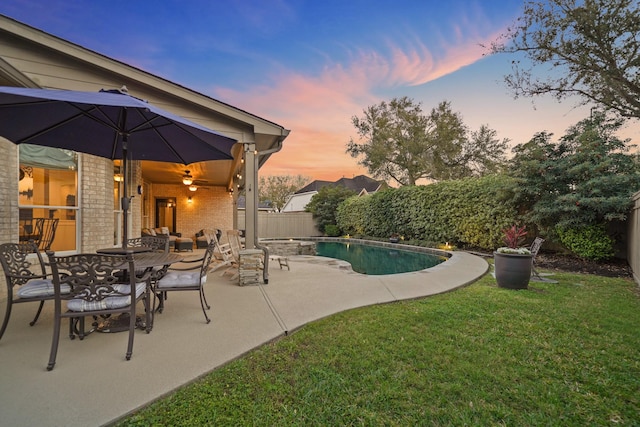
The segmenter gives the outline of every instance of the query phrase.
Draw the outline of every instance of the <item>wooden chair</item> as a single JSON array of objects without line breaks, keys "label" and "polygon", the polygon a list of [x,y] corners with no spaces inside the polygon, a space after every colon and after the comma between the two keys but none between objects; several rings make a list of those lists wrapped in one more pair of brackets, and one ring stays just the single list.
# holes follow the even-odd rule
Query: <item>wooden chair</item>
[{"label": "wooden chair", "polygon": [[236,277],[238,269],[237,262],[233,254],[229,243],[221,243],[218,234],[212,233],[207,235],[207,242],[215,241],[216,247],[214,252],[215,262],[214,260],[215,265],[212,267],[212,271],[223,269],[221,276],[231,274]]},{"label": "wooden chair", "polygon": [[[231,251],[236,262],[239,262],[239,254],[241,250],[245,248],[245,246],[242,241],[242,232],[239,230],[227,230],[227,237],[229,245],[230,245]],[[264,260],[262,260],[262,268],[264,265]]]},{"label": "wooden chair", "polygon": [[[105,316],[123,314],[129,315],[129,335],[125,359],[130,360],[133,350],[134,333],[136,326],[136,307],[139,300],[144,302],[146,317],[146,326],[151,324],[149,303],[150,297],[150,285],[148,276],[144,281],[135,274],[128,274],[126,283],[121,279],[123,270],[130,272],[136,271],[133,255],[106,255],[91,253],[66,256],[56,256],[52,251],[47,252],[50,263],[53,277],[55,310],[54,311],[54,329],[49,362],[46,370],[52,370],[55,365],[59,343],[61,322],[62,318],[77,318],[87,316]],[[65,287],[70,288],[68,293],[60,292]],[[66,302],[66,311],[62,310],[62,301]]]},{"label": "wooden chair", "polygon": [[227,239],[231,249],[233,256],[238,263],[239,261],[239,253],[243,247],[241,242],[240,231],[238,230],[227,230]]},{"label": "wooden chair", "polygon": [[216,248],[216,239],[211,239],[204,254],[201,258],[184,260],[179,263],[185,267],[169,267],[167,274],[156,283],[154,291],[154,296],[159,298],[158,310],[161,314],[164,308],[164,303],[168,292],[179,291],[195,291],[199,293],[202,310],[207,324],[211,322],[207,314],[210,307],[205,297],[204,286],[207,280],[207,276],[212,270],[212,264],[214,261],[214,252]]},{"label": "wooden chair", "polygon": [[[0,340],[8,326],[13,304],[29,302],[40,302],[34,319],[30,323],[31,327],[37,322],[45,301],[54,299],[54,288],[51,278],[47,273],[43,258],[35,242],[31,241],[17,243],[8,243],[0,244],[0,259],[4,272],[7,289],[7,306],[0,332]],[[68,292],[67,287],[62,290]]]}]

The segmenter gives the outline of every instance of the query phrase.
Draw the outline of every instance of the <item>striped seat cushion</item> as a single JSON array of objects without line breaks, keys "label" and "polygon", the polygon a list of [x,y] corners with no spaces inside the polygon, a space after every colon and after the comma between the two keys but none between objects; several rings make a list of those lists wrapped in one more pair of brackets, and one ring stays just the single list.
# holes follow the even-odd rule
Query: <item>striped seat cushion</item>
[{"label": "striped seat cushion", "polygon": [[[16,293],[19,298],[30,298],[49,297],[54,295],[54,286],[51,279],[32,279],[18,288]],[[63,284],[61,287],[61,294],[67,294],[71,291],[68,284]]]},{"label": "striped seat cushion", "polygon": [[[70,311],[78,312],[102,310],[122,308],[130,305],[131,301],[130,295],[117,295],[115,296],[109,296],[97,301],[88,301],[78,298],[71,299],[67,303],[67,309]],[[126,294],[130,293],[130,284],[117,284],[112,287],[119,292]],[[136,298],[143,294],[146,288],[146,282],[141,282],[136,284]]]}]

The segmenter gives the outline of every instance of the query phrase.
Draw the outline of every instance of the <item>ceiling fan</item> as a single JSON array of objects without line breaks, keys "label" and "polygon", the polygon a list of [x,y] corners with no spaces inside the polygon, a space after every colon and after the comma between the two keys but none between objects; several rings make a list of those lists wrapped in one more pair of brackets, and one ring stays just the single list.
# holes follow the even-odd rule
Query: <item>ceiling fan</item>
[{"label": "ceiling fan", "polygon": [[203,188],[201,187],[209,185],[209,181],[206,180],[196,179],[192,176],[189,170],[185,170],[185,174],[182,177],[182,181],[184,185],[188,186],[189,190],[193,192],[197,191],[198,188]]}]

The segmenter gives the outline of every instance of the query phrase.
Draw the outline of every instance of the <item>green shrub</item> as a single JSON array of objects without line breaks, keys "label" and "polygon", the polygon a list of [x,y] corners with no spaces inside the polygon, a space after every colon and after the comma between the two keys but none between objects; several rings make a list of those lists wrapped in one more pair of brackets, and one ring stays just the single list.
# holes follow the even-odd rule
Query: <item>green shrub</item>
[{"label": "green shrub", "polygon": [[368,196],[351,198],[338,205],[336,217],[337,225],[346,233],[377,238],[385,238],[394,233],[404,236],[406,240],[474,246],[486,249],[493,249],[502,245],[502,230],[509,225],[519,221],[513,201],[513,179],[503,175],[482,177],[436,183],[422,186],[409,186],[387,189]]},{"label": "green shrub", "polygon": [[341,235],[340,228],[337,226],[332,224],[328,224],[324,226],[325,230],[325,234],[330,237],[337,237]]},{"label": "green shrub", "polygon": [[564,245],[575,254],[583,258],[598,261],[606,260],[615,256],[614,241],[608,234],[603,224],[583,227],[569,228],[556,227],[557,232],[561,242]]},{"label": "green shrub", "polygon": [[353,236],[361,236],[365,235],[364,225],[362,219],[367,217],[367,212],[370,206],[369,200],[370,196],[354,196],[347,199],[339,205],[336,211],[336,220],[339,225],[340,223],[340,228],[345,234],[349,234]]},{"label": "green shrub", "polygon": [[336,186],[326,186],[321,188],[312,198],[305,208],[306,211],[311,212],[317,224],[319,231],[325,232],[328,225],[337,225],[336,217],[338,207],[341,203],[355,194],[355,192],[341,185]]}]

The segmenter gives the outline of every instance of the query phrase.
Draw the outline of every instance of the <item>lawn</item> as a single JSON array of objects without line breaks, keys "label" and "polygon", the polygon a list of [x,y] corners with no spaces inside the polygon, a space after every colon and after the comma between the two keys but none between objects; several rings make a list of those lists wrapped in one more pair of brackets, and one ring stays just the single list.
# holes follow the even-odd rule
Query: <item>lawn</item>
[{"label": "lawn", "polygon": [[531,290],[517,291],[499,289],[490,275],[463,289],[428,298],[351,310],[311,324],[289,336],[260,348],[121,421],[123,426],[282,425],[342,426],[347,425],[394,426],[420,425],[441,426],[503,425],[508,426],[565,426],[640,425],[640,300],[637,285],[631,280],[579,274],[557,273],[558,284],[531,283]]}]

